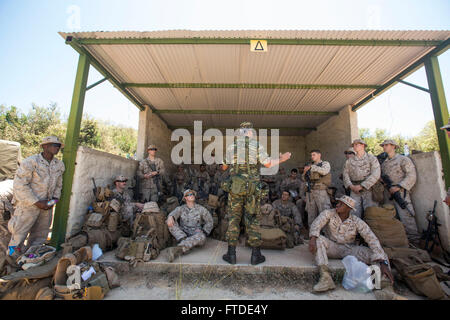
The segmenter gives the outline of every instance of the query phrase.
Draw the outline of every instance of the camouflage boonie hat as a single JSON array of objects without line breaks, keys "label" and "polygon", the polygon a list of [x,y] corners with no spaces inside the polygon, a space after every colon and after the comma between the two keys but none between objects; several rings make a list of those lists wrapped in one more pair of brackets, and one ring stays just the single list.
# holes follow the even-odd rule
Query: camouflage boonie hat
[{"label": "camouflage boonie hat", "polygon": [[158,206],[157,202],[153,201],[149,202],[147,202],[145,203],[143,208],[142,213],[151,212],[160,212],[159,206]]},{"label": "camouflage boonie hat", "polygon": [[353,145],[357,143],[364,144],[366,146],[368,145],[361,139],[356,139],[352,142],[351,147],[353,147]]},{"label": "camouflage boonie hat", "polygon": [[195,190],[191,189],[188,189],[184,191],[183,194],[183,198],[186,197],[187,194],[191,192],[194,193],[194,197],[195,195],[196,197],[197,193]]},{"label": "camouflage boonie hat", "polygon": [[351,153],[355,154],[355,152],[353,148],[353,147],[350,148],[343,152],[346,154]]},{"label": "camouflage boonie hat", "polygon": [[445,130],[443,129],[450,129],[450,119],[449,117],[448,123],[449,124],[445,125],[439,129]]},{"label": "camouflage boonie hat", "polygon": [[243,122],[240,124],[240,128],[253,128],[253,124],[250,122]]},{"label": "camouflage boonie hat", "polygon": [[399,146],[395,141],[390,139],[387,139],[383,141],[380,145],[382,147],[384,146],[382,145],[390,144],[394,145],[397,148],[399,148]]},{"label": "camouflage boonie hat", "polygon": [[344,195],[341,197],[336,199],[337,201],[341,201],[342,202],[352,209],[355,210],[355,200],[348,196]]},{"label": "camouflage boonie hat", "polygon": [[156,145],[152,144],[148,146],[147,150],[155,148],[153,149],[157,149]]},{"label": "camouflage boonie hat", "polygon": [[64,145],[58,138],[59,137],[53,136],[48,136],[43,139],[40,145],[41,146],[46,145],[44,144],[56,143],[61,145],[61,149],[62,147],[63,149]]},{"label": "camouflage boonie hat", "polygon": [[128,181],[128,178],[123,175],[119,175],[115,177],[113,183],[115,183],[117,181],[124,182]]}]

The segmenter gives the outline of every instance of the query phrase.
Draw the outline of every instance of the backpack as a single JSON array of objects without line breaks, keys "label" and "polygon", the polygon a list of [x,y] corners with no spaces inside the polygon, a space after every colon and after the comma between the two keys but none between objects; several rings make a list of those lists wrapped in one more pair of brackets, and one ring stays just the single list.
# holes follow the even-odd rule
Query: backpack
[{"label": "backpack", "polygon": [[392,259],[392,264],[399,272],[402,278],[413,292],[419,295],[425,296],[434,300],[446,298],[446,295],[439,283],[434,269],[428,264],[424,263],[419,258],[412,256],[405,258],[396,258]]},{"label": "backpack", "polygon": [[269,204],[266,204],[261,207],[261,219],[259,229],[261,236],[262,243],[260,248],[267,249],[272,249],[285,250],[287,241],[287,236],[285,232],[280,228],[281,224],[281,216],[279,211],[275,209]]},{"label": "backpack", "polygon": [[379,240],[382,246],[400,248],[402,247],[407,248],[409,247],[409,242],[402,222],[395,218],[395,209],[393,205],[387,204],[382,207],[368,207],[365,211],[364,216],[364,220],[369,226]]}]

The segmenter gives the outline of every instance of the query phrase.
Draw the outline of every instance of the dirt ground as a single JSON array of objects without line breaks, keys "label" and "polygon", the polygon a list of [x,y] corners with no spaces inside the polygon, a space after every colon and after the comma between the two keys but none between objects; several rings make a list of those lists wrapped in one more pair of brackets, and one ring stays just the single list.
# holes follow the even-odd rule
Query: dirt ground
[{"label": "dirt ground", "polygon": [[[335,290],[321,294],[315,294],[311,293],[314,281],[297,281],[281,280],[277,277],[272,280],[262,280],[238,278],[231,276],[218,278],[211,275],[188,275],[181,272],[178,276],[158,273],[142,272],[130,272],[120,276],[121,286],[110,291],[104,300],[251,300],[255,299],[262,300],[376,300],[378,296],[373,292],[364,293],[345,290],[337,280]],[[395,285],[396,292],[410,300],[418,300],[423,299],[411,293],[406,287]]]}]

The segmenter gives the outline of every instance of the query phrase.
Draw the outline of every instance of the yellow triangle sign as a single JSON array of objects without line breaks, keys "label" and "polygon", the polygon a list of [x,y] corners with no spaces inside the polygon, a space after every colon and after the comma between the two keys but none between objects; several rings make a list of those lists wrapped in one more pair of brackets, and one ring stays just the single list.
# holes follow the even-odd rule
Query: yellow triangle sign
[{"label": "yellow triangle sign", "polygon": [[266,52],[268,51],[267,40],[250,40],[250,51],[253,52]]}]

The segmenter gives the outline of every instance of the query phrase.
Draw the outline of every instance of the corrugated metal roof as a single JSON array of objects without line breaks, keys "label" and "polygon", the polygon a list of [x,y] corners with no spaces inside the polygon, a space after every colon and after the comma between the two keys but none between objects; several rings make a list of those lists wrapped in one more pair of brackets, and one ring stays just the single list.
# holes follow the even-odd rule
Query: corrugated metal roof
[{"label": "corrugated metal roof", "polygon": [[[434,46],[352,46],[330,45],[270,45],[267,53],[252,53],[249,45],[235,44],[90,44],[82,46],[121,83],[153,84],[157,83],[166,84],[181,83],[274,84],[368,85],[382,85],[432,50]],[[128,89],[143,105],[151,105],[154,109],[185,110],[241,110],[326,111],[335,112],[347,105],[357,103],[375,89],[289,89],[189,88],[147,88],[133,87]],[[59,33],[65,38],[70,35],[76,39],[148,39],[194,38],[205,39],[310,39],[349,40],[400,40],[443,41],[450,37],[449,30],[386,31],[370,30],[353,31],[317,30],[230,30],[208,31],[172,30],[145,32],[95,32]],[[161,114],[162,118],[170,125],[192,125],[192,119],[202,119],[206,126],[220,126],[237,125],[243,115],[215,115]],[[317,126],[329,117],[272,116],[252,116],[259,127],[290,126],[306,127]]]}]

